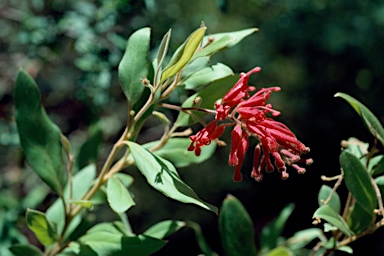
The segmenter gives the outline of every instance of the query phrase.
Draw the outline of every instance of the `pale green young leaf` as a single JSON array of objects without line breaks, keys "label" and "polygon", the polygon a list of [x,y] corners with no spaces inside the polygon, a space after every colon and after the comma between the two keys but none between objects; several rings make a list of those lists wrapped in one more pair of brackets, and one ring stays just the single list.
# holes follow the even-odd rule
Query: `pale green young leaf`
[{"label": "pale green young leaf", "polygon": [[335,97],[340,97],[346,100],[355,110],[361,118],[364,124],[374,137],[378,137],[377,138],[384,146],[384,129],[382,125],[376,116],[364,105],[354,98],[346,94],[342,93],[337,93],[336,92]]},{"label": "pale green young leaf", "polygon": [[41,104],[41,96],[36,83],[24,70],[19,70],[14,91],[15,113],[15,117],[21,144],[27,160],[29,164],[39,177],[55,192],[60,195],[63,195],[63,191],[67,178],[63,165],[62,158],[62,148],[60,136],[61,133],[59,129],[49,118]]},{"label": "pale green young leaf", "polygon": [[247,29],[231,32],[218,33],[210,35],[205,36],[203,40],[203,45],[204,45],[210,40],[214,39],[214,41],[219,41],[221,38],[229,36],[233,39],[236,39],[225,46],[228,48],[232,47],[240,42],[241,42],[241,40],[259,30],[258,28],[250,28],[248,29]]},{"label": "pale green young leaf", "polygon": [[120,61],[118,69],[118,74],[119,78],[123,91],[131,105],[134,105],[140,98],[145,88],[141,81],[141,79],[145,78],[148,74],[148,61],[150,42],[150,28],[143,28],[138,30],[131,35],[128,40],[126,50],[121,61]]},{"label": "pale green young leaf", "polygon": [[181,180],[174,166],[168,161],[160,157],[156,156],[138,144],[133,142],[127,142],[134,160],[139,170],[146,178],[149,185],[150,185],[163,194],[175,200],[185,203],[191,203],[199,206],[203,208],[217,213],[218,209],[214,206],[201,200],[191,188]]},{"label": "pale green young leaf", "polygon": [[[200,156],[196,156],[194,152],[188,151],[187,149],[191,143],[191,140],[188,138],[172,138],[168,140],[166,145],[152,153],[158,156],[168,160],[176,167],[184,167],[194,163],[200,163],[208,159],[212,156],[215,151],[217,144],[214,140],[208,146],[202,147],[202,151]],[[157,145],[160,141],[154,141],[141,145],[146,149],[150,149]]]},{"label": "pale green young leaf", "polygon": [[377,204],[375,191],[373,186],[371,182],[371,178],[367,171],[365,167],[356,156],[347,151],[343,151],[340,156],[340,162],[342,169],[344,180],[348,189],[359,204],[369,213],[373,212]]},{"label": "pale green young leaf", "polygon": [[[308,229],[302,230],[297,232],[290,238],[286,241],[287,246],[292,250],[304,248],[305,246],[315,239],[321,239],[319,240],[325,242],[327,238],[324,235],[321,229],[317,228],[310,228]],[[327,224],[326,222],[324,225]]]},{"label": "pale green young leaf", "polygon": [[[324,201],[326,201],[332,191],[332,188],[326,185],[322,185],[318,195],[318,202],[319,206],[320,206],[324,205]],[[336,213],[340,213],[341,205],[339,196],[336,191],[332,194],[332,195],[329,202],[326,204],[329,205]]]},{"label": "pale green young leaf", "polygon": [[224,200],[220,210],[219,219],[219,230],[223,247],[224,253],[228,256],[257,255],[257,252],[254,241],[254,230],[252,221],[246,210],[239,200],[232,195],[228,195]]},{"label": "pale green young leaf", "polygon": [[277,247],[267,253],[266,256],[294,256],[294,254],[290,249],[283,246],[278,246],[280,247]]},{"label": "pale green young leaf", "polygon": [[207,46],[200,50],[194,53],[194,54],[192,57],[191,62],[198,58],[208,56],[210,56],[223,49],[231,43],[232,43],[238,39],[232,37],[229,35],[225,35],[215,40]]},{"label": "pale green young leaf", "polygon": [[170,220],[167,220],[157,223],[145,231],[143,234],[147,236],[159,239],[163,239],[168,236],[176,232],[182,228],[186,226],[186,223],[182,221]]},{"label": "pale green young leaf", "polygon": [[288,204],[287,206],[283,208],[283,209],[278,216],[264,227],[261,232],[260,241],[261,250],[263,251],[267,251],[272,249],[276,247],[278,238],[280,237],[283,230],[285,226],[286,222],[291,214],[294,208],[294,204]]},{"label": "pale green young leaf", "polygon": [[117,177],[112,176],[108,179],[107,188],[107,199],[110,206],[116,213],[120,214],[127,211],[130,208],[135,205],[135,204],[132,197],[130,193]]},{"label": "pale green young leaf", "polygon": [[191,75],[185,80],[182,82],[181,86],[188,90],[198,90],[202,88],[202,87],[214,82],[215,81],[234,75],[233,71],[227,66],[223,64],[219,63],[216,64],[205,68],[196,72]]},{"label": "pale green young leaf", "polygon": [[332,225],[340,229],[341,232],[348,236],[353,236],[354,234],[349,228],[347,224],[342,217],[338,214],[328,205],[323,205],[316,210],[313,216],[313,218],[318,218],[323,219],[330,223]]},{"label": "pale green young leaf", "polygon": [[46,246],[50,245],[56,242],[57,236],[57,235],[50,223],[48,221],[44,213],[36,210],[28,209],[27,208],[26,217],[26,222],[29,229],[33,231],[36,236],[41,243]]},{"label": "pale green young leaf", "polygon": [[201,42],[205,32],[206,27],[201,27],[191,34],[188,38],[183,44],[176,52],[172,58],[170,62],[164,69],[161,76],[160,83],[162,83],[166,79],[174,75],[187,65],[187,64],[191,59],[194,53]]},{"label": "pale green young leaf", "polygon": [[93,204],[92,201],[86,200],[69,200],[65,201],[69,204],[71,204],[80,205],[86,208],[91,209],[93,208]]}]

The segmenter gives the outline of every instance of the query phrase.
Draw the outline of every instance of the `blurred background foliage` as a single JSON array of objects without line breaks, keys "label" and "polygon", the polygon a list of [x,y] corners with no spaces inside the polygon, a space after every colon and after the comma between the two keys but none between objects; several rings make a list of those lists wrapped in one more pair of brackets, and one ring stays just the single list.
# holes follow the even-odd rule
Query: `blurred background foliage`
[{"label": "blurred background foliage", "polygon": [[[339,165],[340,141],[353,136],[370,143],[374,142],[350,106],[332,95],[340,91],[352,95],[369,107],[384,122],[384,105],[382,99],[384,92],[384,2],[377,0],[297,0],[199,0],[193,1],[159,0],[132,1],[126,0],[3,0],[0,9],[0,242],[0,255],[6,244],[27,240],[17,229],[33,239],[23,227],[23,215],[26,207],[37,207],[44,210],[54,200],[45,187],[34,177],[23,163],[13,118],[12,90],[16,72],[22,66],[36,79],[43,96],[43,102],[50,116],[72,141],[74,150],[80,151],[81,146],[94,132],[95,122],[99,122],[104,140],[101,146],[98,161],[102,161],[126,121],[126,103],[117,80],[117,66],[122,56],[128,36],[135,30],[145,26],[152,27],[152,49],[156,49],[163,35],[172,27],[171,53],[204,21],[209,33],[228,32],[257,26],[260,31],[246,39],[239,45],[213,57],[213,61],[220,61],[232,67],[235,72],[247,71],[258,65],[263,68],[261,73],[251,78],[251,82],[258,87],[280,85],[283,92],[271,95],[274,108],[283,111],[279,120],[286,123],[310,149],[315,162],[303,176],[292,172],[288,180],[281,181],[278,173],[267,174],[261,184],[249,179],[253,157],[248,155],[243,170],[245,180],[241,183],[232,183],[232,168],[226,165],[229,148],[219,148],[215,156],[206,163],[181,169],[180,174],[202,198],[218,206],[229,192],[242,201],[253,219],[257,236],[265,223],[275,217],[286,204],[293,202],[297,205],[283,234],[288,236],[301,229],[311,227],[311,217],[317,206],[317,194],[321,185],[320,175],[333,176],[340,172]],[[133,189],[136,205],[129,213],[133,228],[139,232],[163,219],[194,220],[201,224],[208,241],[215,251],[221,252],[217,226],[217,217],[201,209],[171,201],[150,188],[138,172],[128,170],[135,178]],[[169,255],[181,251],[196,255],[199,251],[192,231],[184,230],[171,237],[171,242],[157,255]],[[384,253],[383,231],[379,231],[352,244],[357,256],[367,252]],[[156,139],[161,133],[161,129],[156,122],[149,122],[144,129],[141,142]],[[99,209],[99,220],[112,220],[114,216]]]}]

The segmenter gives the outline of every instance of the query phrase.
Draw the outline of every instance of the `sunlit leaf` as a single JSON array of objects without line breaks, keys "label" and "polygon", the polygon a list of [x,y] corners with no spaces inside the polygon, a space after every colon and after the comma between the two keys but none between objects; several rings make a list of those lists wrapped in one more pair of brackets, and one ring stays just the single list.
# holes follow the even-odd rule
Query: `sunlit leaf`
[{"label": "sunlit leaf", "polygon": [[191,62],[198,58],[208,56],[210,56],[223,49],[231,43],[232,43],[237,40],[229,35],[225,35],[215,40],[207,46],[200,50],[196,52],[195,53],[192,58],[191,61]]},{"label": "sunlit leaf", "polygon": [[41,179],[57,194],[62,195],[64,187],[67,177],[64,170],[62,160],[62,147],[60,137],[61,132],[57,126],[50,120],[41,104],[41,98],[39,90],[35,82],[24,70],[20,70],[17,75],[15,89],[14,88],[15,116],[21,145],[24,151],[28,163]]},{"label": "sunlit leaf", "polygon": [[248,29],[247,29],[231,32],[218,33],[210,35],[205,36],[203,40],[203,45],[205,45],[206,44],[208,40],[212,40],[212,37],[215,41],[219,41],[221,38],[229,36],[234,39],[236,40],[226,45],[227,48],[232,47],[240,42],[241,42],[241,40],[259,30],[258,28],[250,28]]},{"label": "sunlit leaf", "polygon": [[[154,152],[154,154],[168,160],[168,161],[172,162],[175,167],[184,167],[189,165],[193,163],[200,163],[207,160],[212,156],[215,151],[217,144],[215,141],[212,141],[210,145],[203,147],[200,156],[196,156],[193,152],[187,150],[192,141],[188,138],[172,138],[168,140],[165,146]],[[144,148],[148,149],[148,150],[157,145],[160,141],[154,141],[143,145]]]},{"label": "sunlit leaf", "polygon": [[132,197],[130,193],[127,189],[121,182],[118,178],[117,178],[113,176],[108,179],[107,188],[107,199],[110,206],[116,213],[122,213],[126,211],[131,207],[135,205],[135,204]]},{"label": "sunlit leaf", "polygon": [[323,205],[316,210],[313,216],[313,218],[320,218],[325,220],[331,224],[331,225],[335,226],[340,229],[341,232],[348,236],[353,236],[354,234],[349,228],[347,224],[342,217],[338,214],[328,205]]},{"label": "sunlit leaf", "polygon": [[132,142],[128,142],[131,153],[140,172],[146,177],[148,183],[158,191],[171,198],[184,203],[190,203],[195,204],[203,208],[217,213],[218,209],[214,206],[201,200],[191,188],[181,180],[174,166],[168,161],[151,153],[138,144]]},{"label": "sunlit leaf", "polygon": [[[332,191],[332,188],[326,185],[322,185],[318,195],[318,200],[319,206],[325,205],[324,204],[322,201],[326,201]],[[339,196],[335,190],[331,197],[329,202],[326,204],[329,205],[336,213],[340,213],[341,203],[340,205],[340,200]]]},{"label": "sunlit leaf", "polygon": [[340,156],[340,162],[343,172],[344,180],[348,189],[359,204],[369,213],[373,212],[376,206],[376,197],[374,188],[371,182],[371,178],[367,171],[365,167],[356,156],[347,151],[343,151]]},{"label": "sunlit leaf", "polygon": [[291,214],[294,208],[294,204],[289,204],[281,211],[277,218],[273,220],[264,227],[261,232],[260,241],[261,250],[263,251],[267,251],[272,249],[276,247],[278,238],[280,237],[283,230],[285,226],[287,220]]},{"label": "sunlit leaf", "polygon": [[219,63],[217,64],[216,64],[198,71],[188,77],[182,84],[182,85],[185,89],[192,90],[198,90],[202,88],[202,87],[211,83],[229,76],[233,76],[234,75],[231,69],[227,66],[223,64]]},{"label": "sunlit leaf", "polygon": [[351,254],[353,254],[353,249],[351,247],[347,246],[341,246],[343,247],[338,247],[337,250],[345,252]]},{"label": "sunlit leaf", "polygon": [[158,223],[157,223],[145,231],[143,234],[154,238],[161,239],[162,239],[176,232],[182,228],[186,226],[186,223],[182,221],[170,220],[166,220]]},{"label": "sunlit leaf", "polygon": [[133,33],[128,40],[126,50],[118,68],[118,74],[121,85],[124,92],[131,105],[134,105],[140,98],[145,88],[140,79],[145,78],[148,74],[148,60],[150,41],[150,28],[143,28]]},{"label": "sunlit leaf", "polygon": [[32,230],[38,239],[43,245],[47,246],[56,242],[57,236],[57,235],[54,230],[50,223],[48,221],[44,213],[42,212],[30,209],[27,209],[26,216],[26,221],[28,228]]},{"label": "sunlit leaf", "polygon": [[266,256],[294,256],[294,253],[287,248],[282,246],[278,246],[280,247],[277,247],[266,254]]},{"label": "sunlit leaf", "polygon": [[384,129],[382,125],[376,116],[364,105],[354,98],[346,94],[342,93],[337,93],[336,92],[335,97],[340,97],[344,99],[352,106],[362,119],[365,125],[374,137],[378,137],[377,138],[384,146]]},{"label": "sunlit leaf", "polygon": [[206,27],[201,27],[191,34],[188,38],[183,44],[177,51],[172,58],[170,62],[164,69],[161,76],[160,83],[161,83],[166,79],[174,75],[182,69],[191,59],[193,55],[200,43],[204,35]]},{"label": "sunlit leaf", "polygon": [[229,195],[223,202],[222,206],[220,210],[219,219],[219,229],[224,252],[228,256],[257,255],[254,238],[254,230],[252,221],[246,210],[239,200],[233,196]]}]

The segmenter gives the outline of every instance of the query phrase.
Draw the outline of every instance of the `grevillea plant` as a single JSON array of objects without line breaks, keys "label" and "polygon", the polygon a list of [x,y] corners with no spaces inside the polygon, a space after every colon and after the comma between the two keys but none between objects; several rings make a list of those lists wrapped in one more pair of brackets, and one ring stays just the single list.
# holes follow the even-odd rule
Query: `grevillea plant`
[{"label": "grevillea plant", "polygon": [[[127,43],[126,51],[118,67],[119,80],[127,101],[127,121],[122,133],[98,171],[95,164],[79,165],[71,147],[71,143],[51,120],[42,106],[40,93],[34,80],[23,69],[18,72],[14,91],[15,115],[21,144],[27,161],[32,169],[50,188],[57,196],[57,200],[44,212],[31,209],[26,210],[26,223],[44,247],[44,252],[30,244],[14,244],[9,250],[15,255],[149,255],[161,249],[165,244],[166,237],[184,227],[195,230],[200,248],[205,255],[215,255],[206,242],[197,223],[185,220],[167,220],[156,224],[141,234],[137,234],[132,230],[126,212],[136,204],[129,189],[134,179],[129,175],[131,167],[135,165],[151,186],[169,198],[185,203],[194,204],[219,215],[219,226],[224,254],[229,255],[290,255],[303,254],[322,255],[337,250],[351,251],[347,244],[383,226],[382,220],[377,220],[383,211],[380,189],[384,186],[383,177],[371,178],[384,171],[384,160],[382,155],[376,156],[376,143],[368,152],[368,145],[351,139],[343,143],[344,149],[340,158],[342,174],[334,178],[323,177],[324,180],[336,180],[334,187],[322,186],[319,195],[319,207],[314,214],[314,225],[326,220],[323,229],[315,228],[299,231],[290,239],[280,237],[286,221],[293,210],[294,205],[288,205],[277,218],[263,229],[259,243],[255,244],[252,220],[238,199],[232,196],[227,196],[220,209],[202,200],[179,176],[176,168],[205,161],[212,155],[217,145],[222,146],[227,145],[220,138],[225,129],[232,129],[228,164],[235,167],[233,179],[237,182],[242,180],[241,167],[251,139],[257,142],[254,149],[253,168],[250,172],[243,171],[258,181],[262,181],[263,172],[271,172],[276,168],[282,179],[288,178],[289,169],[304,173],[304,165],[312,164],[313,160],[302,156],[310,151],[287,126],[274,119],[280,114],[268,101],[272,93],[280,91],[280,87],[258,88],[248,84],[250,76],[261,71],[259,66],[237,76],[229,67],[221,63],[211,64],[210,57],[219,51],[233,46],[258,29],[251,29],[205,36],[206,26],[201,26],[189,36],[170,58],[167,53],[172,31],[166,33],[161,41],[155,60],[149,60],[151,28],[143,28],[132,34]],[[384,131],[380,123],[368,109],[347,94],[337,94],[350,102],[377,140],[384,143]],[[153,115],[164,123],[163,134],[159,140],[140,145],[136,142],[145,121]],[[94,224],[88,215],[96,207],[106,202],[116,214],[116,222]],[[343,180],[350,192],[343,215],[339,215],[341,207],[336,190]],[[175,91],[183,89],[196,92],[179,105],[170,103],[169,98]],[[180,111],[176,120],[173,124],[161,109],[165,108]],[[204,127],[193,135],[188,126],[198,122]],[[304,248],[315,239],[320,240],[312,250]]]}]

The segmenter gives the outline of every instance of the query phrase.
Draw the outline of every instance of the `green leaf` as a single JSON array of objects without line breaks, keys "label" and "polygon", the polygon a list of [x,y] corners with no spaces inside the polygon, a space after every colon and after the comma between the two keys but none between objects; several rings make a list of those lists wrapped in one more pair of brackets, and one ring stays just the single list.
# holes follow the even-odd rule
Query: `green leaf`
[{"label": "green leaf", "polygon": [[354,234],[349,228],[347,224],[342,217],[338,214],[328,205],[323,205],[316,210],[313,216],[313,218],[320,218],[325,220],[331,224],[331,225],[335,226],[340,229],[341,232],[348,236],[353,236]]},{"label": "green leaf", "polygon": [[76,158],[76,163],[79,170],[92,163],[96,163],[96,162],[98,155],[99,148],[102,142],[102,134],[101,127],[99,123],[94,123],[96,124],[91,125],[89,129],[89,134],[88,138],[85,142],[80,148],[79,152]]},{"label": "green leaf", "polygon": [[372,224],[376,217],[375,213],[373,211],[369,213],[357,202],[356,201],[354,205],[350,207],[347,218],[347,222],[350,228],[354,233],[358,234],[365,230]]},{"label": "green leaf", "polygon": [[157,60],[158,62],[155,67],[155,71],[156,73],[155,77],[156,81],[154,81],[154,84],[158,84],[157,83],[160,77],[157,76],[160,74],[162,68],[162,64],[167,54],[168,50],[169,43],[171,36],[171,28],[164,36],[160,44],[157,56]]},{"label": "green leaf", "polygon": [[374,188],[371,182],[371,178],[367,171],[365,167],[356,156],[347,151],[343,151],[340,156],[340,162],[342,169],[345,182],[348,189],[356,200],[368,213],[372,213],[376,206],[376,197]]},{"label": "green leaf", "polygon": [[188,63],[183,71],[182,75],[182,79],[184,79],[188,77],[194,73],[207,67],[208,67],[210,59],[208,58],[210,57],[202,57]]},{"label": "green leaf", "polygon": [[126,50],[118,68],[118,74],[121,85],[124,92],[131,105],[134,105],[140,98],[145,87],[140,80],[144,78],[148,75],[148,59],[150,43],[150,28],[143,28],[133,33],[128,40]]},{"label": "green leaf", "polygon": [[69,204],[73,204],[80,205],[89,209],[92,209],[93,208],[93,204],[92,201],[86,200],[67,200],[68,205]]},{"label": "green leaf", "polygon": [[268,251],[276,247],[278,238],[280,237],[283,230],[286,222],[289,217],[291,214],[294,208],[294,204],[289,204],[280,212],[279,216],[264,227],[261,232],[260,242],[261,250],[264,251]]},{"label": "green leaf", "polygon": [[365,143],[353,137],[352,137],[348,139],[347,144],[348,142],[348,146],[345,150],[349,152],[358,158],[365,167],[367,163],[367,159],[369,144],[367,143]]},{"label": "green leaf", "polygon": [[[214,109],[214,103],[225,95],[227,91],[231,89],[237,81],[239,77],[238,75],[235,75],[216,81],[207,87],[196,93],[188,98],[182,105],[183,108],[189,108],[194,107],[193,101],[199,96],[202,100],[199,108]],[[191,115],[184,112],[180,112],[176,121],[174,125],[181,126],[186,126],[195,123],[195,119]],[[201,118],[206,115],[206,113],[190,110],[193,114]]]},{"label": "green leaf", "polygon": [[251,219],[246,210],[239,200],[232,195],[228,195],[226,199],[224,199],[222,206],[220,210],[219,219],[219,230],[224,251],[225,255],[229,256],[256,255],[257,253],[255,245],[254,232],[253,224]]},{"label": "green leaf", "polygon": [[24,255],[33,256],[43,256],[44,254],[36,247],[32,245],[18,244],[14,244],[16,245],[12,245],[9,249],[15,256],[26,256]]},{"label": "green leaf", "polygon": [[[212,141],[212,143],[202,148],[201,156],[197,156],[192,152],[187,150],[192,141],[188,138],[172,138],[168,140],[166,145],[153,153],[162,158],[166,159],[174,164],[175,167],[184,167],[189,165],[193,163],[200,163],[208,159],[212,156],[215,151],[217,144],[216,142]],[[143,145],[144,148],[149,150],[155,146],[160,142],[158,141],[153,141]]]},{"label": "green leaf", "polygon": [[372,176],[382,174],[384,171],[384,155],[380,155],[372,158],[370,160],[368,168],[369,172]]},{"label": "green leaf", "polygon": [[233,41],[226,45],[226,48],[228,48],[232,47],[240,42],[241,42],[241,40],[255,32],[259,30],[258,28],[249,28],[251,29],[246,29],[238,31],[232,32],[217,33],[215,34],[205,36],[203,40],[203,45],[205,45],[206,44],[208,40],[212,40],[212,37],[215,41],[219,41],[221,38],[229,36],[233,39],[235,39],[235,41]]},{"label": "green leaf", "polygon": [[26,221],[27,225],[34,233],[38,239],[43,245],[47,246],[56,242],[57,236],[53,228],[48,221],[44,213],[36,210],[28,209],[27,208],[26,217]]},{"label": "green leaf", "polygon": [[[96,165],[92,164],[85,167],[74,175],[72,181],[72,200],[78,200],[82,198],[87,192],[92,183],[96,176]],[[61,233],[64,227],[65,221],[65,214],[62,199],[58,199],[47,209],[46,214],[47,219],[56,226],[58,233]],[[78,215],[71,223],[66,233],[67,236],[74,230],[81,221],[81,215]],[[69,199],[69,185],[68,183],[64,191],[65,198]]]},{"label": "green leaf", "polygon": [[199,246],[199,247],[205,256],[210,256],[214,255],[207,242],[203,235],[201,228],[199,224],[191,221],[186,221],[186,226],[190,228],[194,231],[197,242]]},{"label": "green leaf", "polygon": [[233,76],[234,75],[231,69],[227,66],[223,64],[220,63],[207,67],[194,73],[190,76],[180,85],[185,87],[185,89],[192,90],[198,90],[207,85],[213,82],[224,78],[229,76]]},{"label": "green leaf", "polygon": [[294,253],[287,248],[282,246],[280,246],[276,248],[267,253],[266,256],[294,256]]},{"label": "green leaf", "polygon": [[113,175],[116,177],[117,177],[124,186],[124,187],[128,188],[129,187],[133,184],[134,180],[135,179],[131,176],[125,173],[120,172]]},{"label": "green leaf", "polygon": [[182,221],[169,220],[165,220],[158,223],[154,225],[145,231],[143,234],[147,236],[159,239],[162,239],[176,232],[182,228],[186,226],[186,223]]},{"label": "green leaf", "polygon": [[120,214],[127,211],[130,208],[135,205],[135,204],[132,197],[130,193],[124,186],[120,181],[119,179],[113,176],[108,179],[107,188],[107,196],[108,202],[110,206],[116,213]]},{"label": "green leaf", "polygon": [[[308,229],[302,230],[297,232],[290,238],[286,241],[287,246],[291,249],[294,250],[303,248],[312,241],[317,238],[324,242],[328,239],[324,236],[324,235],[321,229],[315,228],[310,228]],[[327,224],[326,222],[324,225]]]},{"label": "green leaf", "polygon": [[231,36],[227,34],[219,38],[202,49],[194,53],[193,58],[192,56],[191,62],[198,58],[208,56],[210,56],[223,49],[231,43],[232,43],[237,40],[235,39],[237,38],[232,38]]},{"label": "green leaf", "polygon": [[174,166],[168,161],[151,153],[138,144],[133,142],[127,142],[132,155],[139,170],[146,178],[148,183],[158,191],[171,198],[184,203],[190,203],[195,204],[203,208],[217,213],[218,209],[214,206],[201,200],[193,190],[181,180]]},{"label": "green leaf", "polygon": [[187,65],[187,64],[191,59],[196,50],[200,43],[203,38],[206,28],[207,27],[201,27],[191,34],[188,38],[183,44],[176,52],[172,58],[170,62],[164,69],[161,76],[160,83],[162,83],[166,79],[174,75]]},{"label": "green leaf", "polygon": [[88,233],[80,238],[80,242],[88,248],[83,248],[88,251],[90,249],[95,252],[100,256],[117,256],[130,255],[141,256],[150,255],[162,248],[165,244],[165,241],[143,235],[141,235],[134,237],[127,237],[117,234],[101,231],[96,233],[97,232]]},{"label": "green leaf", "polygon": [[[322,201],[326,201],[332,191],[332,188],[326,185],[322,185],[318,195],[318,200],[319,206],[325,205],[324,204]],[[329,205],[336,213],[340,213],[341,205],[339,196],[336,191],[332,194],[330,201],[326,204]]]},{"label": "green leaf", "polygon": [[17,75],[15,89],[14,88],[15,116],[21,145],[24,151],[28,163],[41,179],[57,194],[62,195],[65,183],[67,178],[63,167],[62,158],[62,149],[60,137],[61,132],[57,126],[50,120],[41,104],[41,95],[35,82],[24,70],[20,70]]},{"label": "green leaf", "polygon": [[375,115],[364,105],[354,98],[346,94],[342,93],[337,93],[336,92],[335,97],[340,97],[346,100],[355,110],[362,119],[362,120],[364,124],[375,138],[376,136],[377,138],[384,146],[384,129],[382,125]]},{"label": "green leaf", "polygon": [[347,246],[341,246],[343,247],[338,247],[337,250],[345,252],[351,254],[353,254],[353,249],[351,247]]}]

